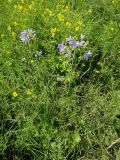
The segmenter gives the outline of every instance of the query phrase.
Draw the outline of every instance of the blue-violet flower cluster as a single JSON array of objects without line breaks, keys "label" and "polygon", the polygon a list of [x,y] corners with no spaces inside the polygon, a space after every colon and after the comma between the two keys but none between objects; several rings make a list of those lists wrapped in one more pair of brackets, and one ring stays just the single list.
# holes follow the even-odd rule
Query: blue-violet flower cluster
[{"label": "blue-violet flower cluster", "polygon": [[[85,48],[88,44],[85,40],[86,36],[83,34],[82,33],[80,37],[81,41],[75,41],[73,37],[71,36],[70,35],[67,39],[66,37],[66,42],[73,48],[71,49],[75,49],[79,47],[84,47]],[[58,44],[59,53],[60,52],[64,52],[66,57],[71,57],[72,53],[70,50],[68,50],[66,45],[62,42],[63,43]],[[92,52],[91,51],[87,51],[83,58],[83,59],[88,60],[88,58],[92,56]]]},{"label": "blue-violet flower cluster", "polygon": [[35,31],[32,30],[32,29],[29,29],[25,30],[20,33],[20,37],[21,41],[25,43],[29,43],[30,41],[30,39],[34,39],[35,37]]}]

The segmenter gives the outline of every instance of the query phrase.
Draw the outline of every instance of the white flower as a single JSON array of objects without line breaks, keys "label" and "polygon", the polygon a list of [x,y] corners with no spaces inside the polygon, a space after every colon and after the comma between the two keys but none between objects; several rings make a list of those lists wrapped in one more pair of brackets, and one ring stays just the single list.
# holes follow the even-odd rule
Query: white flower
[{"label": "white flower", "polygon": [[81,34],[80,38],[81,36],[81,40],[83,40],[86,36],[83,34]]},{"label": "white flower", "polygon": [[71,57],[72,53],[71,51],[67,50],[65,56],[67,57]]}]

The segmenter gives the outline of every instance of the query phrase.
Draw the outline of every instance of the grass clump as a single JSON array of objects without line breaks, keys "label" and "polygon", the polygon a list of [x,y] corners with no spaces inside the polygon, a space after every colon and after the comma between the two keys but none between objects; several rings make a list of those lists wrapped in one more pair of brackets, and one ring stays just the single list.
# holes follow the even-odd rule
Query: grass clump
[{"label": "grass clump", "polygon": [[108,146],[117,140],[120,136],[120,102],[119,79],[120,71],[119,67],[120,63],[119,50],[120,41],[119,32],[119,0],[110,1],[106,0],[78,1],[69,0],[55,1],[36,0],[32,1],[19,0],[21,1],[10,0],[1,2],[0,3],[1,12],[0,13],[1,20],[0,25],[0,80],[0,104],[1,108],[0,115],[0,159],[9,160],[55,160],[106,159],[120,159],[119,143],[114,145],[108,150]]}]

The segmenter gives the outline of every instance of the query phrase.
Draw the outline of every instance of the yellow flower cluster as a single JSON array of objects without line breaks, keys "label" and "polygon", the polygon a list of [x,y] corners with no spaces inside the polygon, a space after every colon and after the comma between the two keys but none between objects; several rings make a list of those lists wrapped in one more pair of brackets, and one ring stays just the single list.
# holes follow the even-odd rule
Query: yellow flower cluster
[{"label": "yellow flower cluster", "polygon": [[23,6],[22,5],[18,5],[18,10],[21,11],[23,10]]},{"label": "yellow flower cluster", "polygon": [[47,8],[44,13],[44,14],[48,13],[46,14],[50,16],[50,17],[54,16],[54,14],[51,10]]},{"label": "yellow flower cluster", "polygon": [[69,11],[69,7],[67,6],[61,11],[64,13],[68,12]]},{"label": "yellow flower cluster", "polygon": [[[28,96],[32,96],[33,92],[31,89],[27,89],[26,94]],[[16,98],[17,97],[20,95],[15,91],[12,92],[12,97]]]},{"label": "yellow flower cluster", "polygon": [[18,94],[15,90],[12,94],[12,96],[16,98],[18,95]]},{"label": "yellow flower cluster", "polygon": [[19,24],[15,21],[14,20],[13,24],[15,27]]},{"label": "yellow flower cluster", "polygon": [[66,22],[66,27],[69,28],[73,25],[69,22]]},{"label": "yellow flower cluster", "polygon": [[22,5],[24,2],[24,0],[21,0]]},{"label": "yellow flower cluster", "polygon": [[60,12],[57,16],[59,21],[64,21],[64,17]]},{"label": "yellow flower cluster", "polygon": [[54,38],[57,31],[57,28],[51,28],[50,33],[51,33],[51,37],[53,37]]},{"label": "yellow flower cluster", "polygon": [[33,90],[29,89],[26,91],[26,95],[31,96],[32,95],[32,91]]},{"label": "yellow flower cluster", "polygon": [[16,37],[16,33],[14,32],[12,32],[12,38],[15,39]]}]

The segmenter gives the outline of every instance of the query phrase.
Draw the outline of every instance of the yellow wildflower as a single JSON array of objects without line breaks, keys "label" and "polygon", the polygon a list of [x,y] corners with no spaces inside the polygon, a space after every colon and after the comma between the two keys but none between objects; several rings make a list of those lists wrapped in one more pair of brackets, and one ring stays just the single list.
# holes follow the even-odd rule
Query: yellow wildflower
[{"label": "yellow wildflower", "polygon": [[23,6],[22,5],[18,5],[18,9],[19,11],[23,10]]},{"label": "yellow wildflower", "polygon": [[74,29],[77,31],[81,28],[78,26]]},{"label": "yellow wildflower", "polygon": [[15,20],[13,23],[14,26],[17,26],[18,24]]},{"label": "yellow wildflower", "polygon": [[12,34],[13,40],[16,36],[16,33],[14,32],[12,32]]},{"label": "yellow wildflower", "polygon": [[78,25],[82,25],[82,21],[79,20],[77,23]]},{"label": "yellow wildflower", "polygon": [[29,89],[26,91],[26,95],[31,96],[32,95],[32,91],[33,90]]},{"label": "yellow wildflower", "polygon": [[12,94],[13,97],[17,97],[18,95],[18,94],[15,90]]},{"label": "yellow wildflower", "polygon": [[61,11],[64,13],[68,12],[69,11],[69,7],[67,6]]},{"label": "yellow wildflower", "polygon": [[53,28],[50,30],[51,36],[52,38],[53,36],[53,39],[57,31],[57,28]]},{"label": "yellow wildflower", "polygon": [[48,7],[45,12],[46,13],[47,12],[49,16],[54,16],[54,14]]},{"label": "yellow wildflower", "polygon": [[57,16],[59,21],[64,21],[64,17],[60,12]]},{"label": "yellow wildflower", "polygon": [[24,3],[24,0],[21,0],[21,3]]},{"label": "yellow wildflower", "polygon": [[48,15],[49,13],[49,16],[54,16],[54,13],[51,11],[49,11]]},{"label": "yellow wildflower", "polygon": [[66,27],[70,28],[71,27],[71,23],[70,22],[66,22]]}]

